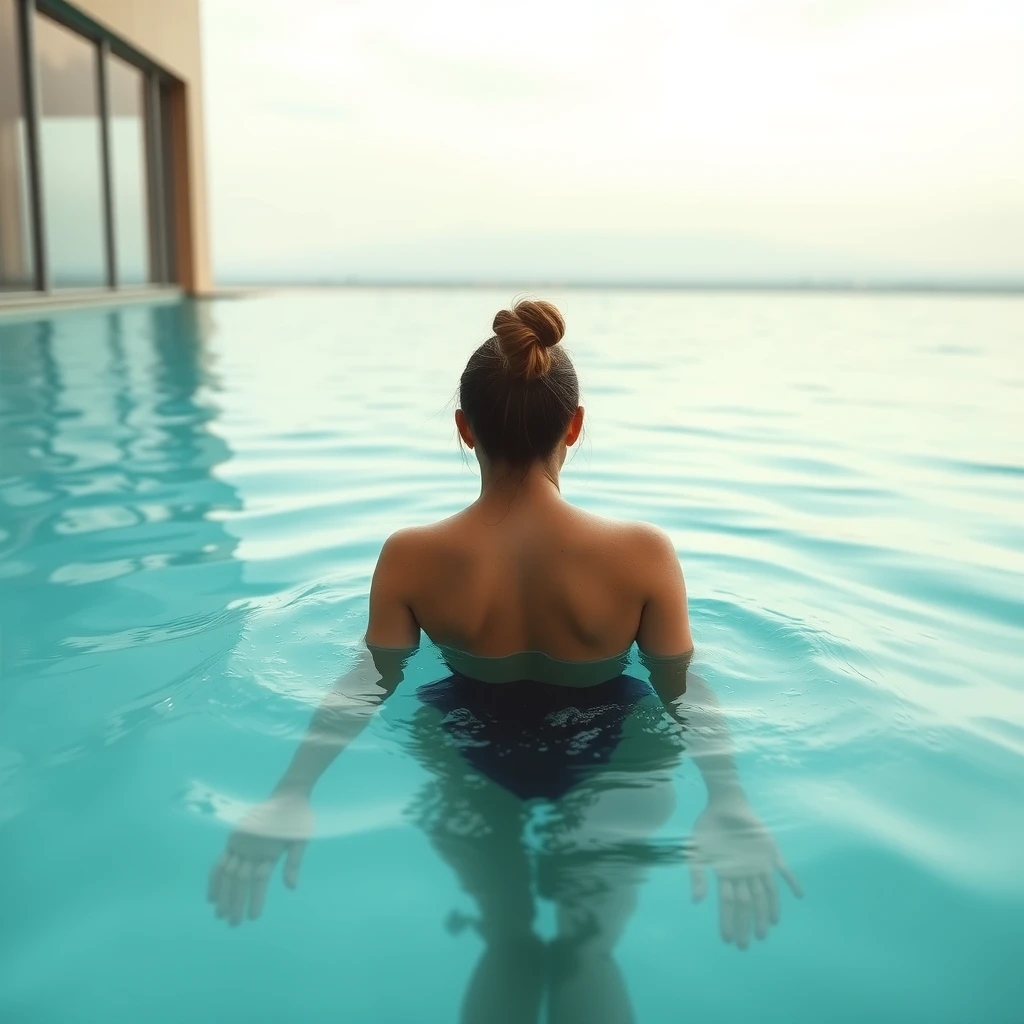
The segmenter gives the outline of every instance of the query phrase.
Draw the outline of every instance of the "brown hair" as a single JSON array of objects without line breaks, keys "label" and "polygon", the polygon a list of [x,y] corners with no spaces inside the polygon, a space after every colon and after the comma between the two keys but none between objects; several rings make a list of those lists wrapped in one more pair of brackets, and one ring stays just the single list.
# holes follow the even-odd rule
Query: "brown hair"
[{"label": "brown hair", "polygon": [[566,327],[561,313],[550,302],[523,300],[497,313],[493,321],[494,335],[473,352],[460,379],[459,401],[478,443],[489,457],[521,467],[550,455],[565,434],[579,402],[579,387],[575,370],[565,350],[558,345]]}]

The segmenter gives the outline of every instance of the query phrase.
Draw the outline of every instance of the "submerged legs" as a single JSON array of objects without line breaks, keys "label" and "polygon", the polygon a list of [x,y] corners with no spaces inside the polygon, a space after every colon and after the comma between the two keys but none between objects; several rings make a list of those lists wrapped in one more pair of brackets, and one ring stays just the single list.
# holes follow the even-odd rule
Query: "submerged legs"
[{"label": "submerged legs", "polygon": [[623,884],[596,898],[559,901],[557,912],[559,935],[549,947],[549,1024],[633,1024],[635,1019],[625,980],[614,957],[614,947],[635,907],[636,885]]},{"label": "submerged legs", "polygon": [[548,849],[537,866],[541,894],[555,901],[558,936],[551,946],[549,982],[550,1024],[631,1024],[635,1019],[625,980],[614,958],[614,950],[636,906],[638,889],[650,864],[655,860],[649,841],[652,834],[669,816],[675,800],[670,782],[665,777],[625,775],[610,770],[594,778],[592,782],[571,792],[561,801],[547,835]]},{"label": "submerged legs", "polygon": [[465,992],[461,1017],[462,1024],[538,1024],[545,982],[545,946],[533,930],[535,911],[530,863],[522,841],[525,813],[523,803],[492,784],[472,780],[474,784],[461,792],[455,815],[440,814],[429,831],[432,844],[455,871],[464,890],[474,898],[481,914],[476,926],[485,946]]},{"label": "submerged legs", "polygon": [[[525,833],[529,809],[520,799],[468,766],[451,747],[435,743],[424,762],[436,776],[419,801],[419,822],[479,909],[477,928],[485,946],[467,987],[461,1014],[461,1024],[539,1024],[545,993],[549,1001],[549,1024],[631,1024],[635,1020],[625,981],[614,959],[614,950],[636,905],[637,891],[648,867],[658,859],[649,838],[669,817],[675,802],[670,773],[675,761],[663,759],[655,770],[641,732],[627,727],[612,763],[590,775],[552,806],[527,843]],[[534,932],[536,880],[536,894],[555,903],[557,937],[547,944]]]}]

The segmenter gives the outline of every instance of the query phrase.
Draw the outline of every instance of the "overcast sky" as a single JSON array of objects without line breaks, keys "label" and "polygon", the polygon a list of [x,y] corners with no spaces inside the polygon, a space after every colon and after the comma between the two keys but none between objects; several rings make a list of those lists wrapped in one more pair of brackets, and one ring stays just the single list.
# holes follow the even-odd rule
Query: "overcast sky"
[{"label": "overcast sky", "polygon": [[215,266],[219,280],[469,279],[484,280],[1024,277],[1024,1],[1007,0],[521,0],[511,4],[456,0],[203,0],[209,168]]}]

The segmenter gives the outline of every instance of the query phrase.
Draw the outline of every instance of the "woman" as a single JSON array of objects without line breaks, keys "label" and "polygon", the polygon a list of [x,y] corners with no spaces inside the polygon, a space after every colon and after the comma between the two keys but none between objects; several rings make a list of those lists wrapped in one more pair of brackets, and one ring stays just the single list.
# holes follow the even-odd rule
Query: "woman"
[{"label": "woman", "polygon": [[[535,1021],[546,990],[553,1022],[632,1020],[628,997],[610,955],[633,904],[642,869],[651,861],[649,839],[674,806],[670,776],[682,731],[707,785],[709,804],[697,823],[689,858],[695,900],[706,893],[705,864],[718,873],[722,937],[744,947],[752,930],[761,938],[778,916],[776,869],[798,890],[741,790],[715,699],[688,667],[693,648],[683,575],[670,538],[652,525],[609,521],[571,506],[561,497],[558,474],[585,421],[575,370],[563,347],[564,319],[550,303],[525,301],[495,315],[493,336],[472,353],[461,378],[456,427],[481,466],[481,496],[465,510],[437,524],[399,531],[385,542],[372,579],[365,656],[323,704],[274,795],[240,826],[211,875],[210,898],[233,924],[259,915],[273,864],[286,853],[285,882],[294,887],[305,841],[313,830],[308,798],[316,780],[402,681],[405,661],[424,632],[440,651],[452,675],[417,691],[424,707],[414,730],[417,753],[435,773],[435,785],[419,802],[420,821],[481,908],[478,929],[487,946],[465,998],[464,1021]],[[542,944],[534,932],[533,874],[539,891],[556,902],[559,936]],[[538,800],[551,807],[540,841],[523,842],[524,827]],[[634,641],[650,673],[651,685],[623,672]]]}]

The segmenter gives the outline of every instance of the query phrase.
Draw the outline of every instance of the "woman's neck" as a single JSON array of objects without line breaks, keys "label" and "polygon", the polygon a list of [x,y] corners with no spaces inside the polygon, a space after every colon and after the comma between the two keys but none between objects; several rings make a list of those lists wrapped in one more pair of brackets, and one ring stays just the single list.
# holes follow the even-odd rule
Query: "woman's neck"
[{"label": "woman's neck", "polygon": [[524,467],[513,467],[506,464],[486,464],[481,461],[481,491],[477,504],[481,506],[500,505],[507,509],[513,501],[526,503],[560,497],[559,467],[555,459],[545,462],[538,461]]}]

